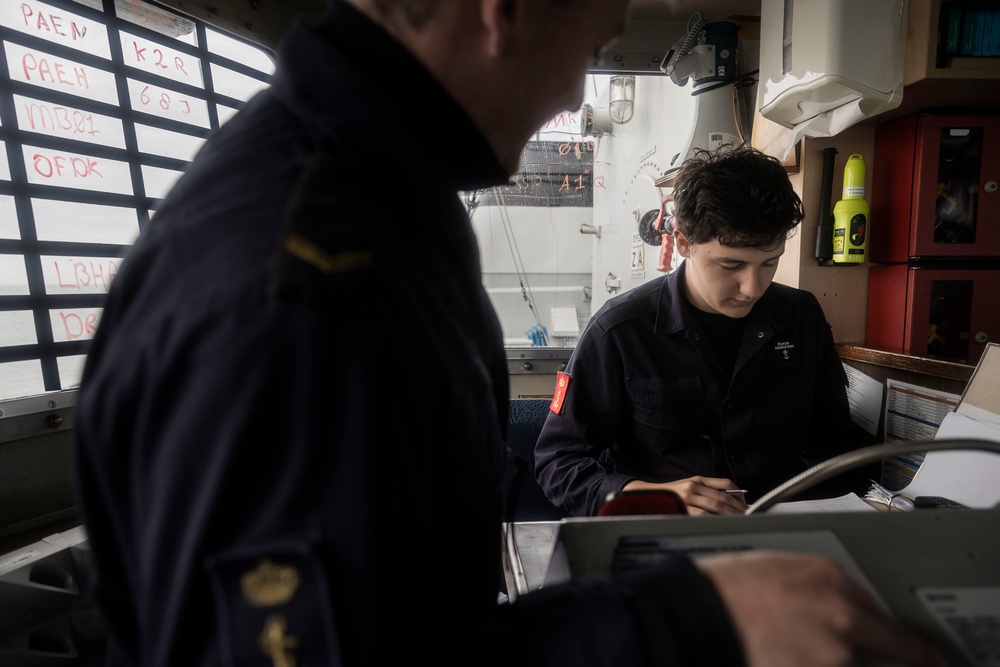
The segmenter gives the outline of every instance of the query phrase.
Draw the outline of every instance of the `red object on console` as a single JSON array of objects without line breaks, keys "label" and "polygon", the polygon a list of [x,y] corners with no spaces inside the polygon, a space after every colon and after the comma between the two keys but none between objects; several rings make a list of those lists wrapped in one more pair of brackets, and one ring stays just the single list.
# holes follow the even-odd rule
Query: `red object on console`
[{"label": "red object on console", "polygon": [[678,514],[688,514],[686,506],[682,499],[674,492],[664,489],[641,489],[637,490],[624,491],[609,495],[608,499],[598,512],[598,516],[647,515]]}]

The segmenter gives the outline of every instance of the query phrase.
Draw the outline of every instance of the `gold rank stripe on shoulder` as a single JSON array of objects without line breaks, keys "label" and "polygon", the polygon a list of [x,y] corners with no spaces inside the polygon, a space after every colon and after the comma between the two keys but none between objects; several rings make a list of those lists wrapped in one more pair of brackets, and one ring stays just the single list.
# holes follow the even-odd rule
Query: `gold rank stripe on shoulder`
[{"label": "gold rank stripe on shoulder", "polygon": [[332,255],[326,252],[315,243],[296,233],[291,233],[285,240],[284,247],[289,253],[323,272],[328,274],[342,272],[369,266],[373,261],[373,252],[366,250],[345,252]]},{"label": "gold rank stripe on shoulder", "polygon": [[259,607],[270,607],[286,604],[292,597],[299,586],[301,579],[298,571],[295,567],[275,564],[270,559],[262,558],[255,569],[246,572],[241,578],[240,583],[244,597],[253,605]]}]

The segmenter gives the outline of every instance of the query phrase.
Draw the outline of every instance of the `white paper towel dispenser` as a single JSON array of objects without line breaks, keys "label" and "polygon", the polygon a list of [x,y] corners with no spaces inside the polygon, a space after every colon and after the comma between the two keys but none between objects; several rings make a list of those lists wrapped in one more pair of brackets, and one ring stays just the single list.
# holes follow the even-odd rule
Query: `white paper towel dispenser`
[{"label": "white paper towel dispenser", "polygon": [[819,137],[832,136],[863,119],[896,107],[902,102],[907,0],[762,0],[758,102],[761,116],[795,130],[795,139],[801,136]]}]

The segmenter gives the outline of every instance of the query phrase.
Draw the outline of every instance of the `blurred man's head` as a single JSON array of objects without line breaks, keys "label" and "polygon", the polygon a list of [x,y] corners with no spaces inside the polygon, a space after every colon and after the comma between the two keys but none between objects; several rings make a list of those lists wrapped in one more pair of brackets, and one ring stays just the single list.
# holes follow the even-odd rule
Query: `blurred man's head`
[{"label": "blurred man's head", "polygon": [[510,175],[516,173],[523,148],[534,132],[561,111],[576,111],[582,103],[586,74],[604,48],[616,40],[625,28],[630,0],[346,0],[388,30],[423,63],[473,119]]}]

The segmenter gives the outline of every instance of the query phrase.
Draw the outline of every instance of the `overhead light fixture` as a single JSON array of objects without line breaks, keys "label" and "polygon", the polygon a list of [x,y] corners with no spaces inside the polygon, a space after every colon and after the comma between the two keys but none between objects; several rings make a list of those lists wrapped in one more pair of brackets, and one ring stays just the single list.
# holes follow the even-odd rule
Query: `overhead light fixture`
[{"label": "overhead light fixture", "polygon": [[617,124],[625,124],[631,120],[634,113],[635,75],[617,75],[610,78],[610,95],[609,110],[612,121]]}]

